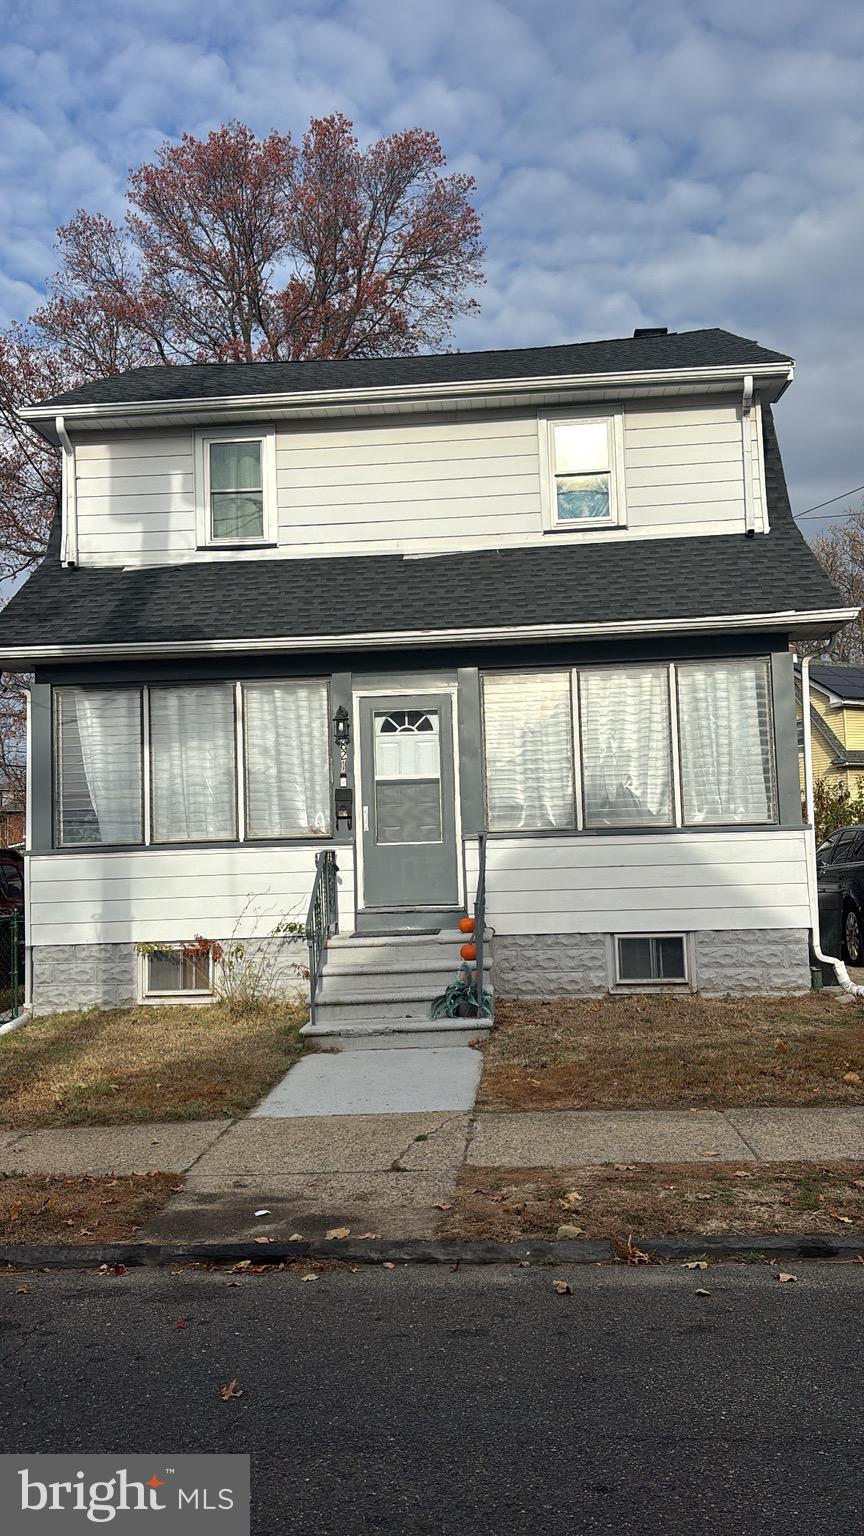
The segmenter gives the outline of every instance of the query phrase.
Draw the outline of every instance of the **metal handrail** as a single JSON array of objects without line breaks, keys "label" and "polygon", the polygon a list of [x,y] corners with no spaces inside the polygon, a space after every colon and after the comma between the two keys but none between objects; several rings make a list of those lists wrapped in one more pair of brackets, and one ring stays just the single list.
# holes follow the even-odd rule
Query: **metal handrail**
[{"label": "metal handrail", "polygon": [[475,993],[478,1018],[484,1013],[483,997],[484,985],[483,961],[484,957],[486,854],[486,833],[478,832],[478,872],[475,899],[475,944],[476,948]]},{"label": "metal handrail", "polygon": [[310,1023],[314,1025],[316,1017],[317,988],[325,949],[329,937],[338,932],[338,899],[337,878],[338,868],[335,849],[327,849],[315,854],[316,872],[306,922],[306,934],[309,958],[310,1002]]}]

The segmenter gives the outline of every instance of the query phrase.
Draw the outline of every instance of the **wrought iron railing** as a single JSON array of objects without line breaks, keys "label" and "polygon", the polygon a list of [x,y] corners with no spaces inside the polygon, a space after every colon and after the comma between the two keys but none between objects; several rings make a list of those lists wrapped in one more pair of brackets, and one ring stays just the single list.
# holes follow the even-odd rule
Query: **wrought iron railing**
[{"label": "wrought iron railing", "polygon": [[486,892],[485,888],[486,878],[486,835],[481,831],[478,835],[478,869],[475,899],[475,941],[476,953],[475,992],[478,1018],[484,1013],[483,993],[484,989],[484,945]]},{"label": "wrought iron railing", "polygon": [[316,854],[316,872],[306,922],[306,935],[309,955],[310,1007],[310,1023],[315,1024],[318,981],[328,938],[338,932],[338,902],[336,853],[334,849],[328,849]]}]

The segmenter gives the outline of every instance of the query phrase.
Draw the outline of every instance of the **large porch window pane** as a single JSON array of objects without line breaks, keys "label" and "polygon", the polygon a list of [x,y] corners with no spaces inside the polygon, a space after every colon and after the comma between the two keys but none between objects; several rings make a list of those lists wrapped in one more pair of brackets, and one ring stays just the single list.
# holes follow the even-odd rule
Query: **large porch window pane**
[{"label": "large porch window pane", "polygon": [[725,662],[688,663],[677,666],[683,814],[685,824],[764,823],[776,820],[776,794],[769,670],[766,659],[750,659]]},{"label": "large porch window pane", "polygon": [[246,754],[246,831],[248,838],[326,836],[330,831],[329,715],[327,685],[316,683],[260,683],[244,685],[245,750]]},{"label": "large porch window pane", "polygon": [[483,683],[483,695],[487,821],[490,830],[529,830],[574,827],[573,739],[570,672],[544,672],[485,676]]},{"label": "large porch window pane", "polygon": [[235,784],[236,772],[234,693],[233,685],[152,688],[150,692],[152,835],[153,842],[205,841],[237,837]]},{"label": "large porch window pane", "polygon": [[57,838],[59,845],[141,843],[143,832],[141,701],[140,690],[63,688],[55,691],[55,802],[57,810]]},{"label": "large porch window pane", "polygon": [[609,667],[580,672],[580,687],[585,823],[587,827],[669,825],[673,820],[670,712],[668,673],[666,667]]}]

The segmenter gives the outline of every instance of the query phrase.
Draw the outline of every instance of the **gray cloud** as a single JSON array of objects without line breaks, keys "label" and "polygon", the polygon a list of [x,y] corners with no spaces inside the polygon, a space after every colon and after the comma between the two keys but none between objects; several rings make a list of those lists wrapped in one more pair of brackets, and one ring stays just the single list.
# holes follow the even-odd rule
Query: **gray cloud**
[{"label": "gray cloud", "polygon": [[481,314],[461,326],[456,342],[465,347],[516,345],[624,333],[640,322],[725,326],[794,353],[800,373],[778,413],[795,506],[801,508],[864,480],[860,425],[864,412],[864,382],[861,378],[864,113],[861,104],[864,7],[828,0],[815,10],[809,0],[711,0],[609,0],[601,7],[584,0],[390,0],[210,1],[205,12],[190,0],[34,0],[25,8],[0,0],[7,45],[0,57],[0,319],[25,314],[51,261],[53,229],[80,204],[118,212],[127,168],[184,128],[199,133],[236,114],[263,132],[272,126],[301,132],[310,114],[346,110],[363,138],[418,123],[441,135],[451,166],[474,173],[489,250]]}]

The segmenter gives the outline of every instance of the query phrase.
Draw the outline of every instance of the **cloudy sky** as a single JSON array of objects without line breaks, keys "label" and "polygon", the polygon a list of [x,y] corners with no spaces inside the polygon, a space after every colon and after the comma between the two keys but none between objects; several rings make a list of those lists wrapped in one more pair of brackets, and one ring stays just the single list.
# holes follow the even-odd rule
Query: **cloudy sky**
[{"label": "cloudy sky", "polygon": [[638,324],[726,327],[795,356],[799,377],[779,409],[781,436],[796,511],[864,483],[864,286],[861,275],[864,246],[864,5],[855,0],[602,0],[266,0],[0,0],[0,322],[27,315],[53,262],[53,230],[79,206],[120,214],[126,170],[183,129],[199,135],[230,117],[300,135],[310,115],[343,110],[365,140],[415,124],[437,131],[452,166],[475,174],[488,252],[481,313],[461,325],[455,341],[464,348],[526,345],[627,334]]}]

